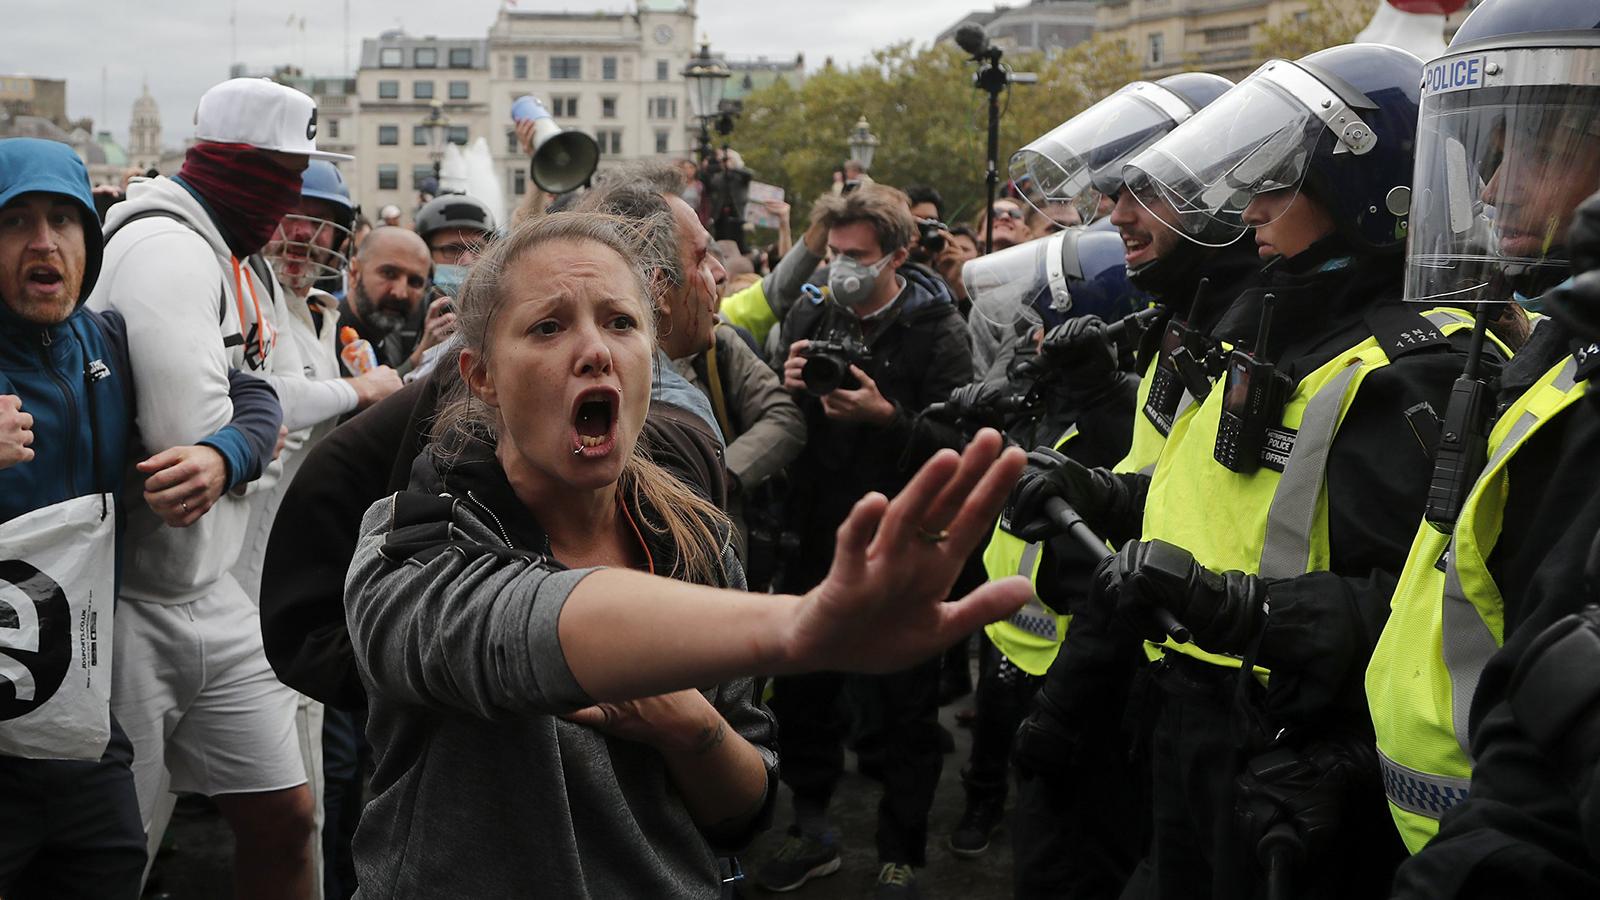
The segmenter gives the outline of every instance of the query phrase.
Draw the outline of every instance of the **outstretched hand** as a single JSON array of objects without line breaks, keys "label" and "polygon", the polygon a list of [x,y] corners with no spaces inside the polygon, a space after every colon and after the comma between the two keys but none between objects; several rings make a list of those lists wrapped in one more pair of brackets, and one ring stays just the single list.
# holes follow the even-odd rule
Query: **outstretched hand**
[{"label": "outstretched hand", "polygon": [[967,557],[991,531],[995,518],[1024,464],[1024,454],[1014,447],[1003,452],[999,433],[984,428],[960,455],[945,449],[929,460],[892,502],[876,492],[860,499],[839,529],[832,568],[822,583],[803,597],[787,645],[791,666],[798,670],[828,669],[861,672],[897,672],[937,653],[980,626],[1012,614],[1031,596],[1032,589],[1025,578],[1012,577],[990,582],[956,602],[945,602]]}]

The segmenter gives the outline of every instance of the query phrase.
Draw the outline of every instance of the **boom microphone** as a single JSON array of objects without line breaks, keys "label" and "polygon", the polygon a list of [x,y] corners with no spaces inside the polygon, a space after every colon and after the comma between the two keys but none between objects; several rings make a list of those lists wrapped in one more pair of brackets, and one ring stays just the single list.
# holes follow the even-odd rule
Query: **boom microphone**
[{"label": "boom microphone", "polygon": [[962,25],[958,28],[954,38],[957,45],[964,51],[975,57],[982,57],[987,55],[990,48],[986,31],[982,25],[970,23]]}]

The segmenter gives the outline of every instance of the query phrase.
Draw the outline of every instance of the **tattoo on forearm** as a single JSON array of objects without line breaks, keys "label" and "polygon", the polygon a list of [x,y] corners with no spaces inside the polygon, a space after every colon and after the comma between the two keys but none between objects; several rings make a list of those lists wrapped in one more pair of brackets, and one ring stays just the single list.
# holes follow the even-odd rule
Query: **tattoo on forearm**
[{"label": "tattoo on forearm", "polygon": [[726,727],[726,720],[719,720],[715,727],[706,727],[701,730],[692,749],[697,754],[706,754],[724,742]]}]

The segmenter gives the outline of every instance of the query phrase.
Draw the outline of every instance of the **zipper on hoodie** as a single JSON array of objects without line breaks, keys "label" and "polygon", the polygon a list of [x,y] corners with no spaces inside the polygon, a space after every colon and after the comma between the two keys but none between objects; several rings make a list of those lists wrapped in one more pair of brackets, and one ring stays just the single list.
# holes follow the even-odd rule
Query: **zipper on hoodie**
[{"label": "zipper on hoodie", "polygon": [[469,489],[466,497],[487,515],[494,523],[507,548],[516,549],[501,521],[497,515],[485,504],[477,498]]},{"label": "zipper on hoodie", "polygon": [[[39,350],[43,370],[47,373],[64,400],[68,414],[67,421],[72,437],[72,445],[67,456],[67,467],[69,491],[77,491],[76,465],[77,439],[82,429],[78,428],[79,419],[76,401],[66,381],[58,372],[48,350],[54,344],[49,329],[41,330],[41,338]],[[96,423],[90,422],[89,427],[96,427]]]}]

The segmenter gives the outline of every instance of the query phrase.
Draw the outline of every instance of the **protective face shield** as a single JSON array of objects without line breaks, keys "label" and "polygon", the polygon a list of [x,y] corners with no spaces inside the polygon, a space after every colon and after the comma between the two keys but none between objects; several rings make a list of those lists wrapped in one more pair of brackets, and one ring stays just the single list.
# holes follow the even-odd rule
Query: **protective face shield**
[{"label": "protective face shield", "polygon": [[1161,197],[1177,211],[1179,233],[1202,246],[1219,247],[1234,243],[1244,232],[1243,211],[1257,194],[1281,190],[1299,191],[1326,131],[1338,142],[1331,152],[1363,155],[1376,145],[1375,133],[1356,109],[1304,67],[1284,60],[1270,60],[1238,85],[1131,160],[1123,171],[1125,185],[1149,209],[1152,198]]},{"label": "protective face shield", "polygon": [[1567,231],[1578,205],[1600,185],[1600,38],[1593,31],[1517,39],[1515,48],[1477,42],[1426,64],[1424,71],[1405,292],[1406,300],[1456,305],[1533,298],[1568,277]]},{"label": "protective face shield", "polygon": [[337,278],[348,266],[348,258],[342,250],[350,245],[351,231],[344,226],[326,219],[290,213],[283,217],[263,252],[280,283],[297,295],[304,295],[319,281],[325,278]]},{"label": "protective face shield", "polygon": [[1116,232],[1090,231],[1078,226],[966,262],[961,276],[972,304],[972,313],[1003,332],[1021,334],[1038,325],[1053,327],[1075,316],[1096,315],[1109,321],[1131,310],[1131,300],[1137,295],[1127,279],[1122,239]]},{"label": "protective face shield", "polygon": [[1068,203],[1077,209],[1081,222],[1088,223],[1096,219],[1101,198],[1115,194],[1122,187],[1122,168],[1126,161],[1192,115],[1191,107],[1177,94],[1158,84],[1142,81],[1130,83],[1017,151],[1010,160],[1010,177],[1029,204],[1048,216],[1050,205]]}]

